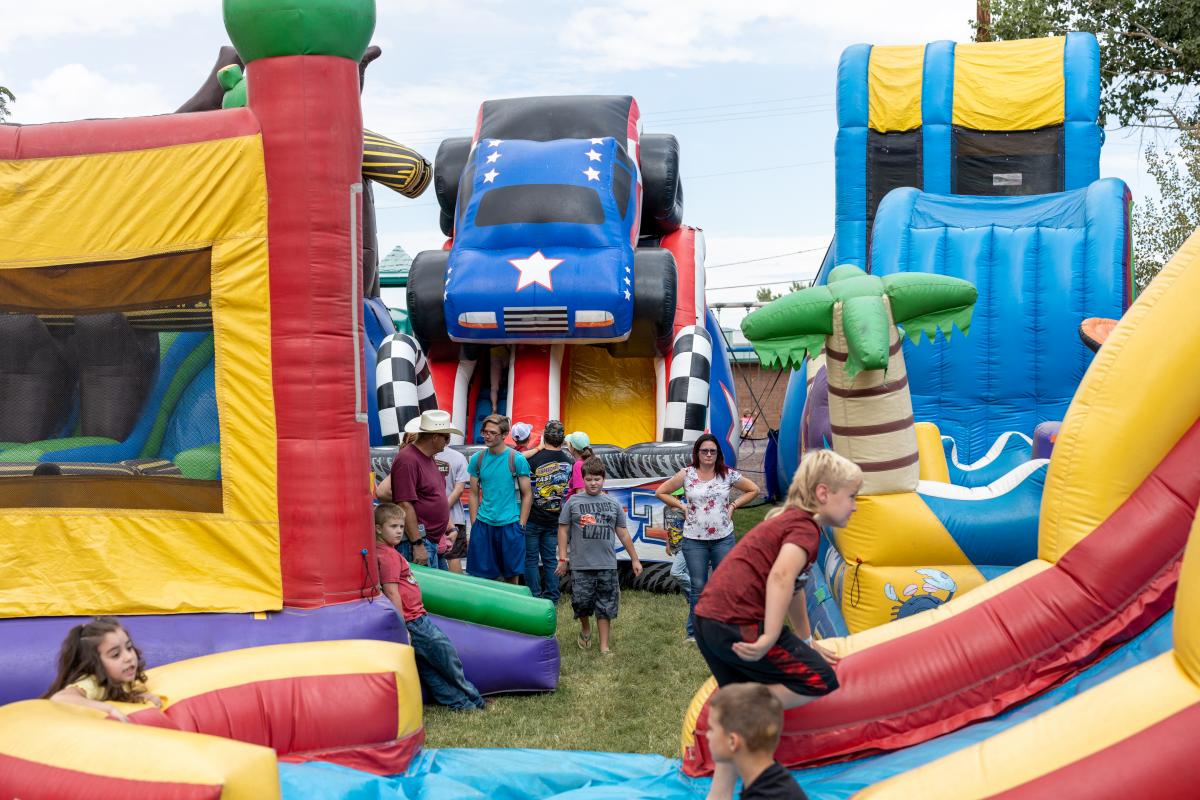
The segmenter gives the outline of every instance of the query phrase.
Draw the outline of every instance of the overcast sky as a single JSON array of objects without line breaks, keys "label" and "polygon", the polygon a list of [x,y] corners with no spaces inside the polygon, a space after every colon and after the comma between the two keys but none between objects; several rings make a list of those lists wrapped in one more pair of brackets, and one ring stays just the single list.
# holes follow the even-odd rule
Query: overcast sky
[{"label": "overcast sky", "polygon": [[[472,0],[379,0],[375,38],[384,56],[369,67],[363,100],[365,124],[432,157],[442,137],[470,134],[480,102],[489,98],[568,93],[633,94],[641,106],[645,131],[674,133],[681,142],[687,223],[706,230],[711,302],[753,300],[754,285],[809,277],[817,267],[833,230],[834,77],[841,50],[854,43],[915,44],[944,38],[968,42],[976,2],[963,0],[914,3],[867,0],[816,3],[770,0],[743,3],[718,0],[610,0],[592,3]],[[219,0],[44,0],[9,5],[0,24],[0,81],[17,95],[10,121],[24,123],[170,112],[196,91],[226,39]],[[412,253],[441,245],[433,193],[411,201],[381,188],[376,192],[382,252],[399,243]],[[1111,130],[1103,151],[1101,174],[1126,179],[1138,199],[1154,188],[1139,156],[1142,134]],[[734,325],[741,314],[727,314],[721,321]]]}]

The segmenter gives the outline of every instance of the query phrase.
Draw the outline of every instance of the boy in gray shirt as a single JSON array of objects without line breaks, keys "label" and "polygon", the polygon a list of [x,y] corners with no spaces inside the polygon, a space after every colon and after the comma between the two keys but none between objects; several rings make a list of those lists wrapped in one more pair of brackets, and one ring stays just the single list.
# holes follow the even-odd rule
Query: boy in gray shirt
[{"label": "boy in gray shirt", "polygon": [[627,530],[625,514],[620,504],[604,493],[605,468],[602,459],[592,456],[581,464],[586,492],[573,494],[563,505],[558,522],[558,562],[556,574],[562,578],[569,567],[572,573],[572,605],[575,618],[580,620],[579,647],[586,650],[591,644],[591,615],[596,615],[601,655],[612,655],[609,643],[611,620],[618,616],[619,593],[615,541],[619,539],[629,555],[634,575],[640,575],[643,569]]}]

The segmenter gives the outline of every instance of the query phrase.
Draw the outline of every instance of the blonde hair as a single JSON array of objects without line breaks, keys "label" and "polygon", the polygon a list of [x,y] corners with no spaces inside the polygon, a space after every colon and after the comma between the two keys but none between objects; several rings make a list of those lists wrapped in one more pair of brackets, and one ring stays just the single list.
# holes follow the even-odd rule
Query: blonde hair
[{"label": "blonde hair", "polygon": [[831,450],[822,449],[808,452],[803,458],[794,476],[783,505],[771,510],[765,517],[770,518],[782,513],[789,508],[799,508],[814,514],[818,511],[818,502],[816,498],[816,487],[822,484],[835,491],[853,483],[861,482],[863,475],[862,470],[851,461]]}]

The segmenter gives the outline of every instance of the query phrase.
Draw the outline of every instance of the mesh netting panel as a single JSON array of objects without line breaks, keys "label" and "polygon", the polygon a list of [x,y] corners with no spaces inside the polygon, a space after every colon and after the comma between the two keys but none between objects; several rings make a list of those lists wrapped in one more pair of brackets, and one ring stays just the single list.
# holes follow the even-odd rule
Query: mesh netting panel
[{"label": "mesh netting panel", "polygon": [[203,511],[220,511],[220,446],[209,278],[212,254],[206,250],[126,261],[0,271],[0,507],[156,508]]}]

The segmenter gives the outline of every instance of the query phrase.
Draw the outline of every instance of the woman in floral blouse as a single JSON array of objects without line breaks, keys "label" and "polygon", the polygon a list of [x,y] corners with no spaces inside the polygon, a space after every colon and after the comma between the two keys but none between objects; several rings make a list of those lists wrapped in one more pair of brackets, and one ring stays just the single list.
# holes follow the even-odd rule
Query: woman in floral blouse
[{"label": "woman in floral blouse", "polygon": [[[682,547],[690,578],[689,613],[686,625],[686,641],[693,641],[694,608],[710,574],[735,545],[734,528],[731,516],[733,510],[758,498],[759,487],[739,472],[726,466],[717,438],[710,433],[705,433],[694,443],[692,464],[659,486],[655,495],[665,505],[685,511]],[[673,495],[681,486],[684,490],[683,502]],[[731,500],[730,489],[738,489],[742,494]]]}]

